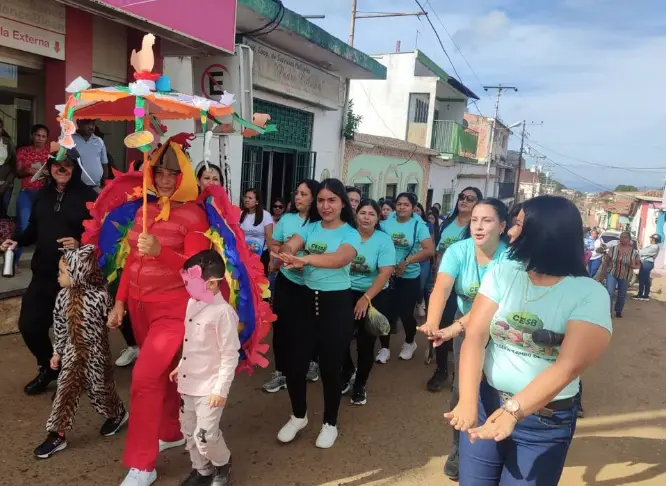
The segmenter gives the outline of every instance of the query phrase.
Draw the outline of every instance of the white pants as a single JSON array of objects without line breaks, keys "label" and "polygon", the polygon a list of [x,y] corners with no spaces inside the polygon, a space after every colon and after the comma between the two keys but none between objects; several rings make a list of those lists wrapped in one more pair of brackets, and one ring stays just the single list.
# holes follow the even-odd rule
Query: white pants
[{"label": "white pants", "polygon": [[205,476],[212,475],[214,467],[226,465],[230,459],[230,452],[223,438],[219,425],[224,408],[211,408],[208,404],[208,396],[198,397],[186,395],[181,395],[181,403],[180,416],[181,430],[186,440],[186,449],[189,451],[193,467],[201,474]]}]

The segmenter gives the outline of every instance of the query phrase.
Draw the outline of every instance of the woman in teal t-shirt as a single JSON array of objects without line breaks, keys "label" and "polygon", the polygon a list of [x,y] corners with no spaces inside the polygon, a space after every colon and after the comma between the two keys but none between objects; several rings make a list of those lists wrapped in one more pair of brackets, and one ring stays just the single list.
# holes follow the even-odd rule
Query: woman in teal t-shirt
[{"label": "woman in teal t-shirt", "polygon": [[[329,448],[333,446],[338,435],[337,422],[342,386],[341,370],[354,330],[354,304],[352,299],[350,275],[350,264],[356,256],[361,239],[356,229],[355,217],[343,183],[335,178],[322,181],[310,212],[310,222],[303,227],[283,245],[278,256],[287,270],[302,269],[306,289],[301,301],[290,301],[287,305],[293,306],[301,314],[301,318],[289,321],[285,327],[287,347],[285,370],[293,414],[288,422],[279,432],[278,440],[284,443],[291,442],[308,423],[306,399],[306,376],[310,359],[315,353],[319,358],[319,365],[324,391],[324,422],[316,443],[318,448]],[[305,256],[298,256],[299,251],[304,251]]]},{"label": "woman in teal t-shirt", "polygon": [[[427,226],[421,218],[414,215],[414,209],[417,203],[416,196],[411,193],[401,193],[396,200],[396,212],[386,220],[381,222],[381,227],[392,239],[396,254],[395,270],[390,293],[391,310],[388,318],[394,330],[398,317],[402,321],[405,332],[405,339],[399,357],[404,360],[412,359],[417,346],[414,340],[417,324],[414,315],[414,310],[419,298],[420,282],[420,262],[434,256],[434,245]],[[375,361],[385,364],[390,358],[390,336],[384,336],[380,338],[381,347]]]},{"label": "woman in teal t-shirt", "polygon": [[460,486],[483,484],[510,485],[556,486],[560,479],[577,421],[579,375],[590,365],[599,359],[609,345],[612,330],[609,295],[601,284],[589,278],[584,262],[583,224],[580,213],[573,203],[561,197],[541,196],[525,202],[515,225],[510,229],[511,247],[508,258],[493,267],[483,279],[466,327],[460,357],[460,398],[457,406],[445,416],[456,429],[463,432],[460,442]]},{"label": "woman in teal t-shirt", "polygon": [[[290,304],[303,300],[303,295],[306,290],[302,270],[290,269],[280,266],[276,279],[273,294],[273,312],[278,316],[273,325],[273,351],[275,363],[275,371],[269,380],[262,386],[266,392],[274,393],[286,388],[286,377],[284,373],[284,357],[286,352],[285,335],[284,330],[288,322],[300,319],[302,315],[298,307]],[[269,244],[272,253],[278,253],[281,245],[285,243],[305,225],[309,218],[309,213],[314,197],[318,191],[319,185],[317,181],[308,179],[299,183],[292,196],[290,210],[280,218],[272,234],[272,240]],[[308,373],[308,379],[315,382],[318,378],[317,363],[312,359]]]},{"label": "woman in teal t-shirt", "polygon": [[[481,191],[475,187],[467,187],[459,193],[455,209],[449,217],[445,219],[440,228],[440,232],[437,241],[437,249],[434,268],[439,269],[442,258],[448,247],[464,238],[467,233],[473,210],[478,201],[483,199]],[[453,352],[452,342],[448,341],[434,349],[436,361],[436,369],[426,385],[429,392],[438,392],[442,390],[448,378],[448,359],[449,351]],[[440,323],[440,329],[449,326],[453,323],[458,309],[455,288],[451,293],[444,309]],[[427,363],[431,360],[433,352],[431,347],[428,351]]]},{"label": "woman in teal t-shirt", "polygon": [[380,209],[374,200],[363,200],[357,209],[357,224],[361,239],[357,255],[351,265],[350,273],[356,323],[357,355],[358,370],[355,370],[349,348],[343,371],[343,384],[342,393],[346,394],[350,389],[353,381],[353,389],[350,402],[355,405],[364,405],[367,401],[366,384],[373,365],[376,337],[366,331],[364,322],[370,303],[385,316],[389,314],[389,303],[388,282],[393,272],[395,264],[395,250],[391,238],[379,227]]},{"label": "woman in teal t-shirt", "polygon": [[[508,210],[502,201],[492,198],[478,201],[473,210],[469,228],[469,238],[456,242],[447,249],[441,261],[434,289],[431,294],[426,322],[420,329],[434,341],[437,348],[443,343],[453,339],[454,363],[454,380],[451,401],[451,409],[458,403],[458,361],[460,348],[462,341],[462,332],[474,299],[477,293],[484,275],[498,262],[504,258],[507,247],[502,235],[507,225]],[[447,458],[444,469],[445,475],[454,480],[458,480],[458,460],[459,432],[454,430],[453,447]],[[451,294],[457,296],[457,309],[461,318],[444,328],[440,329],[443,313]]]}]

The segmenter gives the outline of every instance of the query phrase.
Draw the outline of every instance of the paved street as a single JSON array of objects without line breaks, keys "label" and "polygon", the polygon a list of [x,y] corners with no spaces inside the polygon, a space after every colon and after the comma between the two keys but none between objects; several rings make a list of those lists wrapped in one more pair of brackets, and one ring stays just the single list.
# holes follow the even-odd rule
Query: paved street
[{"label": "paved street", "polygon": [[[369,387],[369,402],[365,407],[354,408],[344,399],[341,410],[340,437],[334,449],[326,451],[315,449],[314,442],[320,426],[322,404],[320,384],[310,384],[311,424],[302,436],[290,445],[280,445],[274,436],[289,414],[288,394],[267,395],[259,389],[269,371],[262,370],[251,377],[239,376],[233,386],[229,406],[223,418],[223,431],[234,456],[234,484],[238,486],[383,485],[440,485],[449,483],[440,472],[450,441],[450,431],[440,418],[448,403],[450,393],[430,394],[425,391],[425,383],[432,369],[423,364],[423,344],[412,362],[393,361],[374,370]],[[666,354],[666,326],[663,316],[666,304],[654,301],[647,303],[629,303],[623,319],[615,321],[615,334],[610,352],[584,377],[586,418],[579,422],[577,434],[561,484],[568,486],[586,485],[605,486],[666,484],[666,389],[663,378],[663,365]],[[33,376],[33,362],[17,334],[0,337],[0,366],[2,370],[0,412],[5,419],[0,447],[1,485],[118,485],[126,472],[120,462],[125,434],[109,439],[100,438],[97,431],[102,421],[94,414],[85,397],[67,449],[49,460],[42,461],[32,458],[32,450],[44,437],[44,424],[49,412],[50,395],[30,399],[20,392],[24,382]],[[174,486],[189,469],[188,457],[183,449],[163,453],[158,462],[159,485]],[[131,370],[119,370],[117,378],[123,397],[127,397]],[[123,344],[114,332],[113,346],[116,355]]]}]

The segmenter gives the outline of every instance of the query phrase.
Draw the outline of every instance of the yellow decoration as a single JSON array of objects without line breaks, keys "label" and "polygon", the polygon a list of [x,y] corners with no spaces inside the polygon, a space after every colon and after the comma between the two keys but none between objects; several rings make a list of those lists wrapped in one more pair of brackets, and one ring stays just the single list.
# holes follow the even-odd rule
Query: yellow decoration
[{"label": "yellow decoration", "polygon": [[146,145],[150,145],[154,141],[154,137],[151,131],[143,131],[135,132],[130,134],[125,137],[124,142],[126,147],[135,149],[140,148]]}]

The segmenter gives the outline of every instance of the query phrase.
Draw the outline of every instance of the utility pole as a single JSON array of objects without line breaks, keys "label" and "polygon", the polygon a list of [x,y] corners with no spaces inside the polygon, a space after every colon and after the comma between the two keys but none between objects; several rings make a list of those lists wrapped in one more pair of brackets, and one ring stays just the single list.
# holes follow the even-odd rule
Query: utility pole
[{"label": "utility pole", "polygon": [[486,176],[484,194],[485,197],[490,197],[494,194],[488,194],[488,190],[490,183],[490,171],[494,156],[494,141],[496,137],[497,123],[499,120],[499,109],[501,96],[504,91],[509,90],[518,91],[518,88],[514,86],[505,86],[501,84],[495,86],[482,86],[486,92],[492,89],[497,90],[495,106],[495,116],[492,124],[489,151],[486,167]]},{"label": "utility pole", "polygon": [[515,179],[514,194],[514,204],[517,204],[519,202],[520,190],[520,179],[523,168],[523,161],[524,145],[526,134],[526,122],[524,119],[522,123],[521,138],[521,145],[520,145],[518,161],[517,172]]},{"label": "utility pole", "polygon": [[390,13],[378,12],[359,13],[357,9],[357,0],[352,0],[352,9],[350,33],[348,44],[353,47],[354,45],[356,19],[386,18],[393,17],[403,17],[414,16],[418,17],[426,15],[428,13],[424,11],[414,12]]}]

